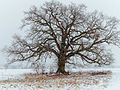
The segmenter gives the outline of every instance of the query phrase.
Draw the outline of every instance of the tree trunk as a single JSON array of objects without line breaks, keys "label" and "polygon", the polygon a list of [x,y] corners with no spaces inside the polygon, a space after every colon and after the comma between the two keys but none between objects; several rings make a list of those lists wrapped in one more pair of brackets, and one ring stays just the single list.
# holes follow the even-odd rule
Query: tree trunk
[{"label": "tree trunk", "polygon": [[60,56],[62,57],[58,59],[58,66],[57,73],[68,74],[69,74],[69,73],[65,71],[65,62],[66,60],[64,56]]},{"label": "tree trunk", "polygon": [[67,74],[69,73],[65,71],[65,67],[66,59],[66,52],[65,45],[66,47],[65,43],[65,39],[66,38],[62,37],[62,40],[60,53],[58,59],[58,68],[57,73]]},{"label": "tree trunk", "polygon": [[65,62],[60,60],[58,62],[58,68],[57,73],[63,73],[63,75],[66,71],[65,70]]}]

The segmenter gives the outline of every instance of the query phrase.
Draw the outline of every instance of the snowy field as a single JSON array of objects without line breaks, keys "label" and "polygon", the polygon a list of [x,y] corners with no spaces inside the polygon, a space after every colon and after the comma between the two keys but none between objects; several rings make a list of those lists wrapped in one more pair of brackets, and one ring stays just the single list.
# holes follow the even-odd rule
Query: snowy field
[{"label": "snowy field", "polygon": [[[105,75],[89,75],[85,74],[85,73],[80,75],[74,74],[66,76],[62,76],[61,78],[56,78],[56,76],[52,76],[52,78],[48,78],[47,80],[47,76],[44,76],[44,75],[40,78],[41,77],[37,78],[36,79],[37,75],[36,77],[35,75],[35,79],[28,78],[27,80],[24,75],[24,74],[35,73],[32,70],[28,69],[0,69],[0,90],[116,90],[114,89],[119,90],[120,86],[120,69],[95,69],[97,70],[91,69],[85,69],[81,71],[88,71],[90,72],[95,71],[99,71],[110,70],[112,71],[112,75],[107,76]],[[76,71],[75,69],[74,71]],[[39,79],[41,80],[38,80]]]}]

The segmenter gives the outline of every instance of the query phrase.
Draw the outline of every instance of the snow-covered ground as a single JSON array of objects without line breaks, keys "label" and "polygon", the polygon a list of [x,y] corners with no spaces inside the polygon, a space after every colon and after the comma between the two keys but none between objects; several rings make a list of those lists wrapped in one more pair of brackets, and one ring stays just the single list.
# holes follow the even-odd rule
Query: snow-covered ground
[{"label": "snow-covered ground", "polygon": [[[69,77],[64,78],[64,80],[55,79],[42,82],[39,83],[40,84],[42,83],[44,88],[41,89],[40,85],[37,85],[38,83],[39,82],[33,81],[32,83],[28,83],[16,82],[17,81],[10,83],[12,82],[8,82],[11,80],[18,79],[16,80],[21,79],[23,79],[23,76],[22,75],[26,73],[26,74],[29,73],[34,73],[33,70],[27,69],[0,69],[0,86],[0,90],[116,90],[114,89],[119,90],[120,86],[120,68],[108,69],[104,68],[106,69],[81,69],[84,71],[94,71],[111,70],[113,72],[112,75],[112,77],[107,79],[107,77],[103,77],[98,75],[98,76],[94,77],[96,76],[92,76],[84,77],[84,76],[79,78],[79,77],[76,78],[77,80],[73,80],[73,78],[69,78]],[[63,83],[67,83],[64,81],[68,81],[70,83],[72,83],[74,81],[75,81],[76,84],[72,85],[73,84],[68,85],[70,84],[63,85],[62,87],[56,86],[58,87],[52,87],[51,85],[53,84],[58,85],[58,84],[62,85]],[[3,80],[7,80],[3,82],[1,82]],[[82,82],[84,83],[88,83],[86,84],[82,84]],[[94,83],[98,83],[98,84],[94,84]],[[76,72],[76,70],[73,71]],[[9,81],[7,81],[8,79]],[[69,81],[71,81],[73,81],[71,82]],[[37,86],[36,88],[36,84]],[[99,83],[98,82],[99,80]],[[45,84],[47,85],[44,85]],[[45,86],[47,87],[44,87]]]},{"label": "snow-covered ground", "polygon": [[6,80],[10,79],[8,80],[13,79],[21,79],[23,74],[32,73],[33,73],[33,70],[29,69],[0,69],[0,80]]},{"label": "snow-covered ground", "polygon": [[111,69],[113,73],[112,78],[108,83],[108,85],[106,89],[104,90],[119,90],[120,88],[120,68],[116,68],[118,69]]}]

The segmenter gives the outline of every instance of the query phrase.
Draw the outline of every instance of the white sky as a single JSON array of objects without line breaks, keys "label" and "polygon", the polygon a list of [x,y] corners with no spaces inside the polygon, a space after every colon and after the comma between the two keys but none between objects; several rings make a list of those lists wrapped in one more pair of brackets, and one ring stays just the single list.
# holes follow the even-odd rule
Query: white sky
[{"label": "white sky", "polygon": [[[7,44],[9,46],[12,40],[12,36],[16,33],[18,34],[20,33],[20,29],[19,28],[21,25],[22,24],[21,21],[24,17],[24,13],[23,12],[29,9],[32,5],[36,5],[38,6],[42,5],[45,1],[51,1],[49,0],[0,0],[0,50],[4,48]],[[114,16],[118,18],[119,20],[120,18],[120,0],[57,0],[64,3],[65,3],[65,4],[73,2],[74,3],[78,4],[82,4],[82,3],[86,5],[88,8],[88,10],[97,10],[104,13],[105,14],[109,16]],[[112,48],[112,52],[114,55],[115,61],[115,65],[120,66],[120,49],[116,47],[114,47]],[[0,52],[0,65],[2,65],[6,63],[6,59],[5,55]]]}]

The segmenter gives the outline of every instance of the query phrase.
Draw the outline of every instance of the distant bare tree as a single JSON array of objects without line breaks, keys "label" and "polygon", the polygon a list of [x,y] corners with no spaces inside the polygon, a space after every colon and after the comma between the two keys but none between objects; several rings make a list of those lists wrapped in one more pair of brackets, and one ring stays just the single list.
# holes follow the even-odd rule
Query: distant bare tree
[{"label": "distant bare tree", "polygon": [[[104,65],[102,64],[108,65],[112,63],[113,59],[111,53],[106,50],[106,45],[111,45],[109,44],[118,45],[120,44],[119,32],[117,31],[117,27],[119,22],[116,18],[103,15],[103,14],[96,11],[92,12],[88,12],[85,5],[74,5],[76,4],[65,5],[59,2],[53,1],[49,2],[46,2],[42,7],[38,8],[34,6],[27,12],[25,12],[25,17],[23,21],[23,26],[21,27],[26,27],[27,31],[25,38],[22,38],[16,35],[14,38],[13,44],[9,47],[6,50],[10,57],[11,62],[22,61],[31,61],[39,65],[40,61],[44,58],[48,58],[53,57],[55,58],[57,62],[58,68],[56,72],[66,74],[65,67],[66,63],[73,64],[71,61],[72,61],[72,57],[79,57],[80,60],[91,64],[96,63],[99,65]],[[50,61],[46,61],[46,63],[48,62]]]}]

